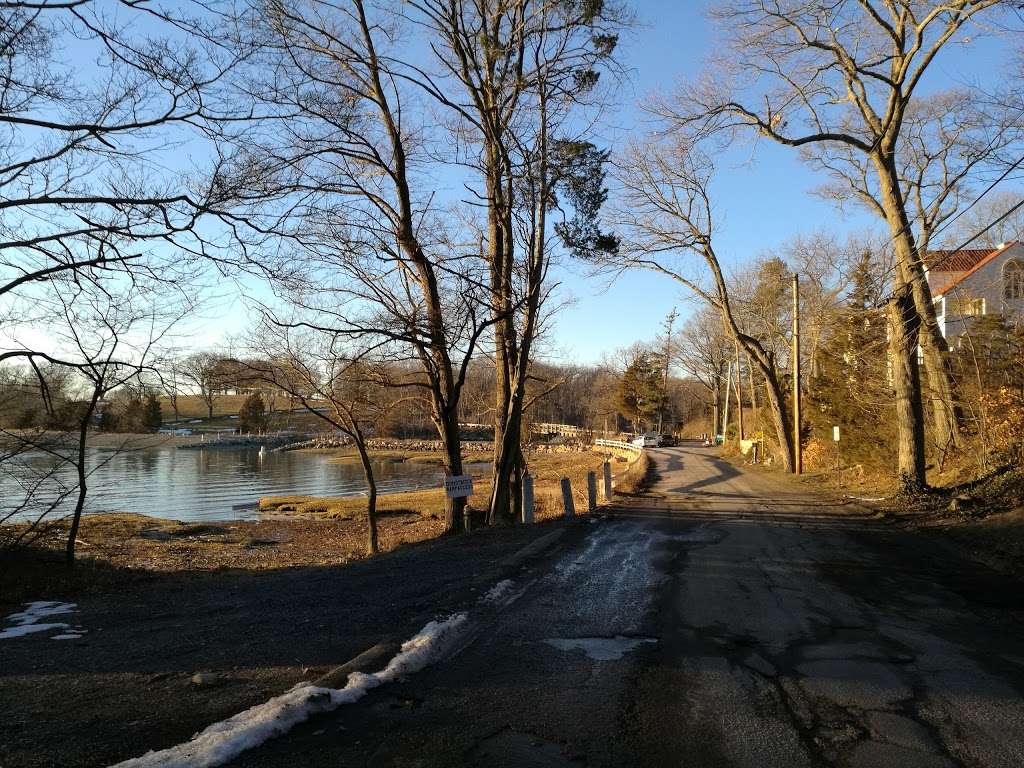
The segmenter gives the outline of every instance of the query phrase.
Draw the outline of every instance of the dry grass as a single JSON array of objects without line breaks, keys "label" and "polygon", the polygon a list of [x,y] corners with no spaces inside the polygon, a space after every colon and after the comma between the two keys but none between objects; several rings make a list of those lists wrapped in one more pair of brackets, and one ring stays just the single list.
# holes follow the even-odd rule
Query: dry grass
[{"label": "dry grass", "polygon": [[[103,574],[118,569],[165,572],[204,571],[223,569],[260,570],[302,566],[338,565],[365,557],[366,525],[362,517],[347,519],[317,519],[310,517],[201,523],[184,523],[131,514],[106,514],[83,517],[77,545],[79,563],[104,584]],[[66,526],[56,524],[37,542],[30,557],[22,558],[18,551],[0,554],[0,585],[5,599],[15,600],[22,591],[18,584],[37,581],[19,565],[19,559],[43,564],[56,573],[65,570],[56,566],[61,562],[67,535]],[[441,519],[397,510],[379,520],[379,543],[383,552],[405,544],[437,537],[444,527]],[[89,579],[82,586],[88,590]]]},{"label": "dry grass", "polygon": [[634,495],[643,491],[650,482],[654,466],[653,462],[646,451],[641,453],[630,463],[625,471],[615,479],[615,492],[627,495]]},{"label": "dry grass", "polygon": [[[577,511],[586,510],[587,496],[586,476],[589,471],[599,472],[605,457],[596,452],[551,454],[535,453],[528,456],[528,467],[535,480],[535,518],[540,519],[559,516],[563,513],[559,480],[564,476],[570,479]],[[272,496],[260,499],[260,509],[268,513],[336,519],[352,519],[365,515],[365,497]],[[444,496],[442,489],[434,489],[378,496],[377,509],[381,515],[400,513],[443,516]],[[489,475],[475,473],[474,478],[474,494],[470,499],[470,506],[478,509],[486,506],[491,492]],[[401,460],[430,461],[435,460],[435,454],[421,454],[413,456],[397,451],[373,452],[375,457],[394,455]],[[481,454],[478,458],[471,454],[463,459],[469,462],[480,461],[490,458],[490,454]],[[337,461],[353,460],[353,454],[350,450],[347,455],[339,455]]]},{"label": "dry grass", "polygon": [[[206,404],[198,395],[183,395],[178,398],[178,411],[181,418],[185,419],[208,418],[208,412]],[[213,414],[215,418],[224,416],[237,415],[247,395],[219,395],[214,398]],[[270,416],[307,416],[322,424],[323,422],[315,416],[301,412],[288,413],[282,409],[288,409],[288,399],[283,397],[278,397],[275,403],[275,412]],[[168,421],[174,419],[174,410],[169,399],[165,397],[159,397],[164,420]],[[321,404],[317,401],[311,401],[315,407]],[[264,396],[264,401],[269,410],[269,404]]]},{"label": "dry grass", "polygon": [[[199,396],[191,395],[183,395],[178,398],[178,412],[182,419],[208,418],[208,410],[206,404]],[[215,397],[213,412],[214,416],[236,415],[246,397],[241,395],[225,395]],[[174,418],[174,409],[169,399],[161,396],[160,401],[162,413],[166,421]]]}]

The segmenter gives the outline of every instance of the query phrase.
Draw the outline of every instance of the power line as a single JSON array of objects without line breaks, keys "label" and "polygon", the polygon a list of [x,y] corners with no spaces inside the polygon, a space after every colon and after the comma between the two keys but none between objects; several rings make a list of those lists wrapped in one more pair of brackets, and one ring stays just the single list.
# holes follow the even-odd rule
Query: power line
[{"label": "power line", "polygon": [[[996,186],[1000,183],[1011,173],[1024,162],[1024,156],[1022,156],[1002,174],[987,187],[971,204],[945,223],[932,236],[938,235],[945,229],[972,208]],[[1017,205],[993,222],[987,227],[968,241],[968,244],[995,225],[1000,222],[1021,206]],[[964,245],[954,250],[937,262],[935,266],[941,265],[966,246]]]},{"label": "power line", "polygon": [[[941,265],[947,261],[972,243],[1018,210],[1024,207],[1024,198],[982,229],[956,248],[951,250],[947,256],[940,260],[932,267]],[[896,297],[900,291],[904,291],[911,287],[912,284],[908,282],[897,291],[895,291],[876,306],[881,306]]]},{"label": "power line", "polygon": [[[940,228],[930,235],[929,239],[936,237],[976,205],[1000,183],[1005,179],[1024,162],[1024,154],[997,178],[966,207],[944,223]],[[1024,205],[1024,199],[970,238],[963,244],[949,251],[946,255],[928,268],[933,270],[945,263],[973,242]],[[876,308],[881,307],[913,283],[909,282],[898,291],[894,291],[876,304]],[[881,281],[887,281],[892,273],[900,266],[897,262],[881,277]],[[920,250],[920,246],[915,246],[914,255],[919,263],[923,263],[923,257]],[[910,226],[909,220],[893,237],[897,237],[907,231]]]},{"label": "power line", "polygon": [[[994,181],[964,209],[948,220],[937,230],[929,236],[929,240],[940,234],[979,202],[996,186],[1000,183],[1024,162],[1024,156],[1022,156]],[[913,226],[909,220],[892,236],[893,240],[908,231]],[[890,275],[897,269],[898,263],[889,268],[881,279],[884,281],[889,279]],[[984,152],[989,151],[994,145],[997,137],[993,137],[989,142]],[[923,261],[919,246],[915,246],[914,256],[919,257],[919,262]],[[1011,123],[1024,117],[1024,110],[1022,110]],[[951,258],[957,251],[953,251],[938,264],[944,263],[945,259]]]}]

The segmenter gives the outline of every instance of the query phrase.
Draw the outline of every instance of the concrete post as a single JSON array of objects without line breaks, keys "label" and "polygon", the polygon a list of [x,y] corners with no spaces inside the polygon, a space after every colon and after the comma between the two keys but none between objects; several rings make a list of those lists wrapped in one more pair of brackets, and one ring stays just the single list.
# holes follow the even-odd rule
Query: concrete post
[{"label": "concrete post", "polygon": [[534,521],[534,485],[532,476],[527,474],[522,477],[522,523],[531,525]]},{"label": "concrete post", "polygon": [[597,477],[595,472],[591,471],[587,473],[587,493],[588,513],[591,514],[595,512],[597,507]]},{"label": "concrete post", "polygon": [[569,519],[575,517],[575,509],[571,486],[569,478],[561,478],[560,483],[562,495],[564,511],[564,516]]},{"label": "concrete post", "polygon": [[608,460],[603,463],[603,475],[604,497],[606,501],[611,501],[613,492],[612,485],[612,471],[611,464]]}]

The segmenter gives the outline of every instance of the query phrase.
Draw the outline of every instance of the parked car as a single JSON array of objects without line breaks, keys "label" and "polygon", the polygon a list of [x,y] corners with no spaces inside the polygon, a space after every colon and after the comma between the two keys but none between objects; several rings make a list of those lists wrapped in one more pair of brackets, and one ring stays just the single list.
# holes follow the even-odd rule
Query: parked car
[{"label": "parked car", "polygon": [[635,438],[632,442],[633,444],[644,448],[659,447],[660,443],[660,437],[656,435],[646,435]]},{"label": "parked car", "polygon": [[678,443],[677,439],[672,435],[666,434],[660,435],[660,445],[663,447],[675,447]]}]

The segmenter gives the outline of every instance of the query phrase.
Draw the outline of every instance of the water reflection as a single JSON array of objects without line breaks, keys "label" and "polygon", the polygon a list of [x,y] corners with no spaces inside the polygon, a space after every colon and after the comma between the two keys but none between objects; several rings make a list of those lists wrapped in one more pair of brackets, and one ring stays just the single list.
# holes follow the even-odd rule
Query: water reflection
[{"label": "water reflection", "polygon": [[[155,448],[118,453],[96,450],[89,455],[90,470],[88,512],[135,512],[178,520],[241,519],[255,517],[254,505],[261,496],[301,494],[322,495],[356,495],[366,490],[358,461],[331,463],[325,455],[292,452],[260,454],[258,449],[179,450],[171,448]],[[374,461],[380,493],[441,486],[444,473],[439,465],[389,461]],[[0,477],[0,498],[13,502],[22,491],[13,478],[3,473]],[[38,472],[52,466],[52,459],[41,454],[30,459]],[[64,482],[73,483],[73,472],[61,470]]]}]

